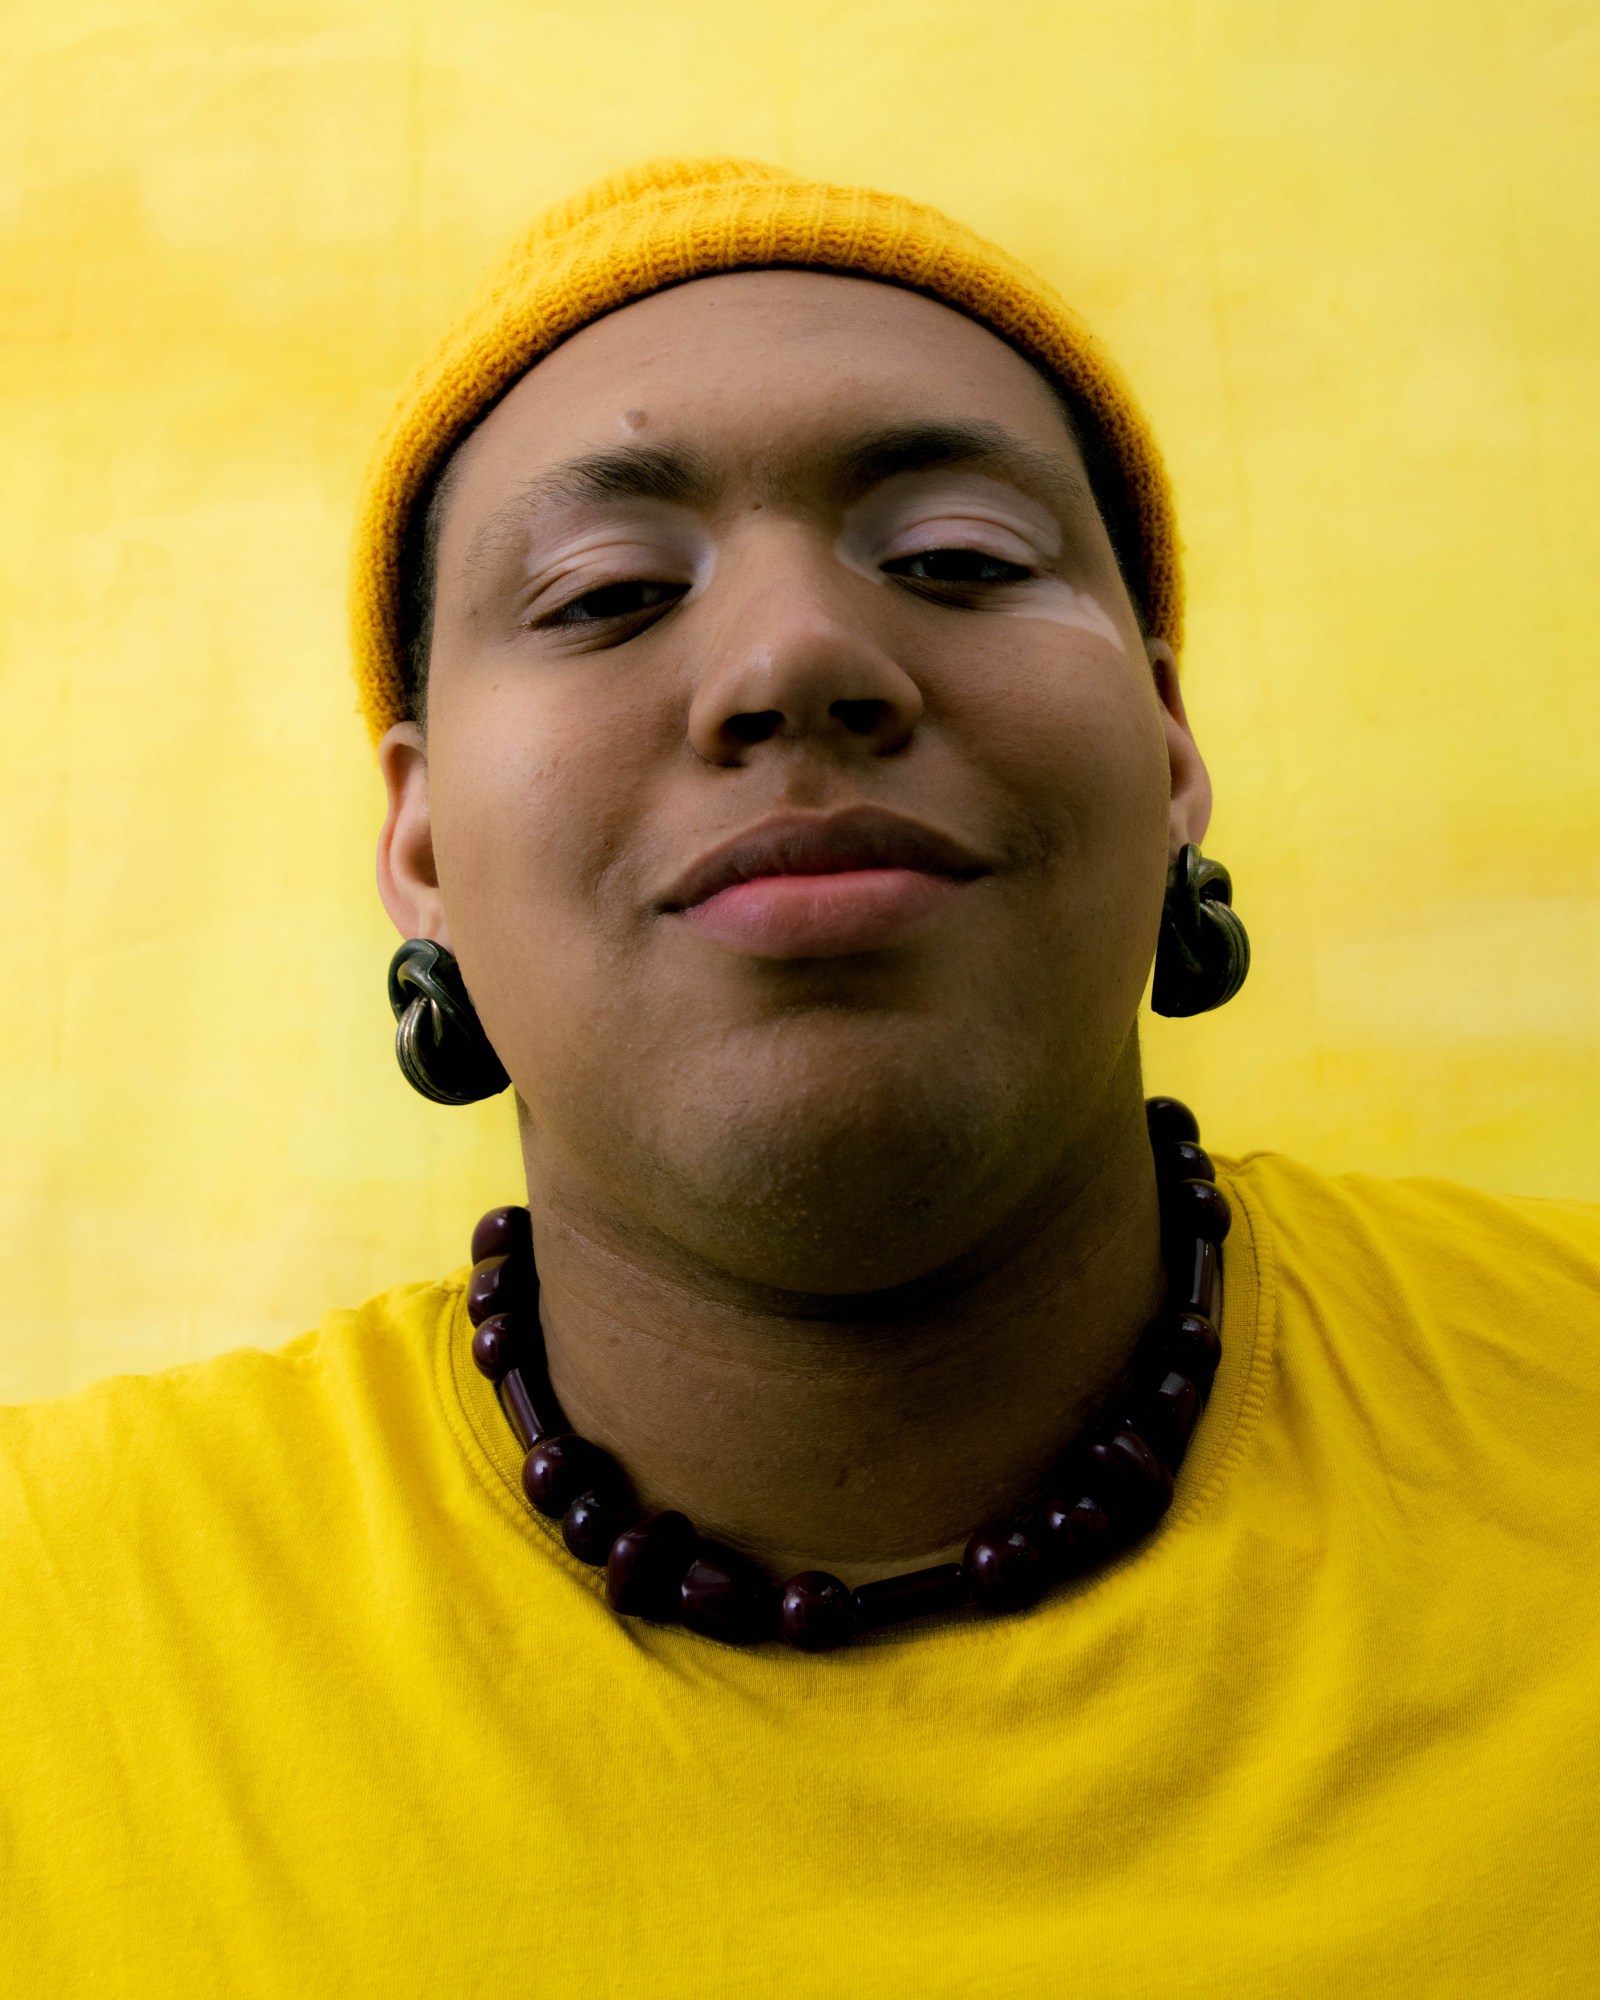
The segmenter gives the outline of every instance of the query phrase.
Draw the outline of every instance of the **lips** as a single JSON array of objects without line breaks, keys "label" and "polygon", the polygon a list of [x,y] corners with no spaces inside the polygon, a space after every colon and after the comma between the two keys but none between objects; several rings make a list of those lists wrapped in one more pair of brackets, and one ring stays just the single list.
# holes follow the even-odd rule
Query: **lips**
[{"label": "lips", "polygon": [[874,808],[854,808],[828,815],[785,815],[764,821],[700,856],[668,891],[659,907],[717,943],[761,957],[822,957],[883,948],[904,940],[958,900],[963,887],[990,871],[986,861],[938,829]]}]

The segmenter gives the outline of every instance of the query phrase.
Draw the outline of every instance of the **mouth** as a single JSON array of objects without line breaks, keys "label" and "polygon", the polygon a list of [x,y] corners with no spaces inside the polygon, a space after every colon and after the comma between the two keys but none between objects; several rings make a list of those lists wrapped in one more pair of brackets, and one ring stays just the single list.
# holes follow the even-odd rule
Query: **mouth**
[{"label": "mouth", "polygon": [[858,807],[831,814],[789,814],[762,821],[696,859],[658,906],[712,941],[753,956],[773,958],[829,957],[882,949],[903,941],[955,906],[966,886],[991,871],[986,861],[946,833],[877,808]]}]

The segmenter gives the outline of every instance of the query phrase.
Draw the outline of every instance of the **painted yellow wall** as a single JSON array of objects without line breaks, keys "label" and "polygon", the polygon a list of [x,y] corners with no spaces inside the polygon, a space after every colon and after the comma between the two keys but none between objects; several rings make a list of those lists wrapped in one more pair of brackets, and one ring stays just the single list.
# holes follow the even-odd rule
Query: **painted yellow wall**
[{"label": "painted yellow wall", "polygon": [[1600,1197],[1600,679],[1593,608],[1600,577],[1600,19],[1587,0],[1010,0],[689,0],[560,8],[503,1],[12,0],[0,73],[0,766],[5,972],[0,984],[0,1397],[44,1394],[105,1373],[291,1337],[327,1307],[457,1263],[478,1210],[518,1191],[508,1108],[438,1111],[410,1095],[393,1069],[382,977],[391,943],[370,882],[379,795],[344,677],[342,574],[358,471],[398,383],[494,252],[536,205],[628,160],[666,151],[734,150],[930,197],[1008,243],[1063,285],[1122,358],[1170,453],[1192,568],[1189,694],[1221,800],[1209,847],[1232,865],[1258,954],[1249,989],[1224,1015],[1149,1033],[1151,1081],[1192,1097],[1218,1145],[1286,1147],[1326,1166],[1452,1174],[1489,1186]]}]

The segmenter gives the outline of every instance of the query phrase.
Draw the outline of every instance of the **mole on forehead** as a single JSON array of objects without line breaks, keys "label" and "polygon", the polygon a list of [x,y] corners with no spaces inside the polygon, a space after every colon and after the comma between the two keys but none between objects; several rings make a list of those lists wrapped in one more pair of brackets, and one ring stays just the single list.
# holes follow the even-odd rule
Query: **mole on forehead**
[{"label": "mole on forehead", "polygon": [[[823,487],[847,502],[896,476],[918,471],[969,470],[1011,482],[1062,514],[1092,502],[1089,486],[1070,445],[1059,452],[1041,449],[987,420],[890,425],[850,439],[768,459],[758,467],[757,492],[763,503],[780,504]],[[478,566],[508,542],[524,540],[541,515],[569,506],[645,500],[706,510],[716,506],[729,482],[707,455],[690,445],[663,446],[629,443],[580,456],[545,469],[502,504],[476,533],[465,557],[469,568]]]}]

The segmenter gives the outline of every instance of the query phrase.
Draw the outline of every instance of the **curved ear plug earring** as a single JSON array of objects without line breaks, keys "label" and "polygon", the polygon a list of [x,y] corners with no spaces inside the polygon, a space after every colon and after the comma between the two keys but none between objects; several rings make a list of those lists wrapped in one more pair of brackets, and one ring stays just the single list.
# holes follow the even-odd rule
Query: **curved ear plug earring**
[{"label": "curved ear plug earring", "polygon": [[1250,946],[1245,926],[1231,906],[1232,886],[1228,870],[1219,863],[1204,858],[1196,845],[1186,842],[1169,870],[1150,1002],[1155,1012],[1168,1017],[1190,1016],[1219,1007],[1239,992],[1250,967]]},{"label": "curved ear plug earring", "polygon": [[416,1091],[436,1103],[460,1105],[498,1094],[509,1085],[509,1077],[488,1040],[474,1010],[452,952],[429,939],[409,939],[396,950],[388,971],[388,996],[397,1021],[395,1048],[400,1070]]}]

